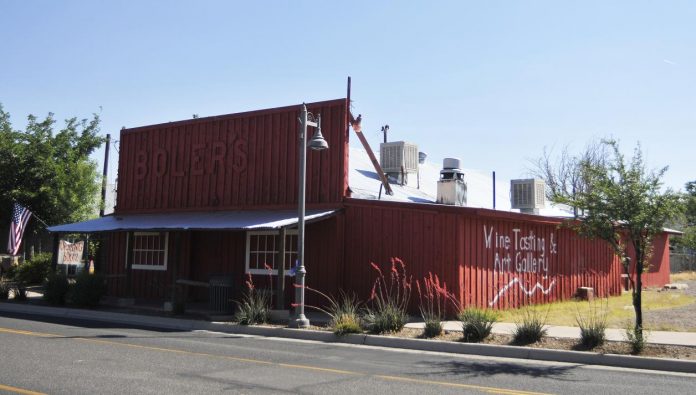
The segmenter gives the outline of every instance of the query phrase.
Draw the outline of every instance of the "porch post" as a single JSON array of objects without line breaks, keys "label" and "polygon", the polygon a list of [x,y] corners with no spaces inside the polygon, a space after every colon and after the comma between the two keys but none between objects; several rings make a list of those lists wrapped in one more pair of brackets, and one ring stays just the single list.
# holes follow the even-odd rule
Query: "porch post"
[{"label": "porch post", "polygon": [[133,289],[132,266],[132,257],[131,250],[133,249],[134,237],[134,232],[128,232],[127,235],[126,262],[127,260],[126,277],[127,297],[133,298]]},{"label": "porch post", "polygon": [[[181,232],[177,231],[174,233],[175,253],[174,253],[171,261],[172,263],[172,287],[171,298],[172,308],[176,310],[176,305],[178,301],[177,276],[178,278],[178,265],[180,257],[181,251]],[[166,247],[169,248],[169,246]]]},{"label": "porch post", "polygon": [[285,288],[285,266],[286,244],[285,246],[286,238],[286,227],[281,227],[279,231],[279,235],[280,239],[279,241],[278,256],[276,261],[278,262],[277,271],[277,279],[276,302],[276,309],[281,310],[285,308],[284,296]]},{"label": "porch post", "polygon": [[60,233],[54,233],[53,236],[52,256],[51,265],[51,271],[54,272],[56,271],[57,267],[59,248]]},{"label": "porch post", "polygon": [[85,234],[84,247],[83,252],[83,256],[82,258],[85,262],[83,266],[83,272],[85,269],[88,273],[89,272],[89,268],[90,254],[91,254],[89,241],[90,241],[90,236],[89,234]]}]

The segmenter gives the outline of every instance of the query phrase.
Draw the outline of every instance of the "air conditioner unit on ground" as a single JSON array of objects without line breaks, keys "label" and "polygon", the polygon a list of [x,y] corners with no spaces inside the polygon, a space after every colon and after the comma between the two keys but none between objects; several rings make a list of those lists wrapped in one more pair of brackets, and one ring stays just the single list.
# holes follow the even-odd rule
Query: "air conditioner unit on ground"
[{"label": "air conditioner unit on ground", "polygon": [[544,180],[538,179],[518,179],[516,180],[511,180],[511,186],[510,190],[511,198],[511,207],[514,209],[520,209],[520,212],[538,214],[540,209],[545,207],[545,184]]}]

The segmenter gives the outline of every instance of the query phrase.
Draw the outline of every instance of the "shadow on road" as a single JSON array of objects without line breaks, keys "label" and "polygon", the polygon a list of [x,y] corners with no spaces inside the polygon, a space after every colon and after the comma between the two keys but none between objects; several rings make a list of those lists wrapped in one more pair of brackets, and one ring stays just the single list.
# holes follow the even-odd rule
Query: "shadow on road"
[{"label": "shadow on road", "polygon": [[413,372],[412,375],[429,375],[433,374],[465,376],[472,377],[489,377],[499,375],[505,375],[547,378],[566,381],[578,381],[569,377],[569,373],[578,366],[532,366],[507,362],[489,362],[485,363],[456,361],[439,362],[423,361],[419,365],[428,365],[436,369],[429,371]]},{"label": "shadow on road", "polygon": [[194,334],[199,331],[181,330],[151,327],[140,325],[132,325],[89,320],[57,317],[51,317],[19,313],[9,313],[3,312],[2,317],[28,320],[52,324],[65,325],[75,327],[93,329],[133,329],[154,332],[151,336],[146,335],[142,336],[138,336],[115,334],[106,334],[91,336],[58,336],[48,338],[50,339],[66,339],[73,338],[96,339],[101,338],[105,339],[112,338],[128,338],[132,339],[141,338],[189,338],[204,337],[209,338],[214,337],[223,338],[240,339],[245,337],[221,333],[216,337],[211,331],[207,334],[198,336]]}]

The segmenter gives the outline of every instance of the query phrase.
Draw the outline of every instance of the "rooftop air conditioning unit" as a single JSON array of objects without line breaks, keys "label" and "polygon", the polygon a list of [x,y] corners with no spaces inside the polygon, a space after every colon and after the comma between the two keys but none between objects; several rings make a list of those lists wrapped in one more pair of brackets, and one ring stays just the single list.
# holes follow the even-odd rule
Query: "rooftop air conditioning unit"
[{"label": "rooftop air conditioning unit", "polygon": [[539,209],[544,208],[545,206],[545,188],[546,188],[544,180],[538,179],[519,179],[515,180],[511,180],[511,207],[514,209],[520,209],[521,213],[539,214]]},{"label": "rooftop air conditioning unit", "polygon": [[380,143],[380,164],[384,172],[390,174],[413,173],[417,173],[419,157],[417,145],[401,141],[395,141],[397,142]]}]

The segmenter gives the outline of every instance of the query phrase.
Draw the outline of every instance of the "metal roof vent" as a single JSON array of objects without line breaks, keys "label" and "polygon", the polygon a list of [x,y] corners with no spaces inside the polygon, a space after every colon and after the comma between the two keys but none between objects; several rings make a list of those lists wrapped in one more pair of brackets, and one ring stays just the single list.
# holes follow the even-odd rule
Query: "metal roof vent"
[{"label": "metal roof vent", "polygon": [[467,186],[464,177],[464,173],[461,169],[461,163],[460,159],[454,158],[445,158],[443,161],[443,170],[440,171],[440,179],[437,188],[437,203],[459,206],[466,206],[467,198]]},{"label": "metal roof vent", "polygon": [[395,141],[397,142],[380,143],[380,164],[385,173],[399,179],[402,184],[408,173],[417,173],[418,169],[419,158],[417,145],[402,141]]},{"label": "metal roof vent", "polygon": [[516,180],[511,180],[511,207],[514,209],[520,209],[520,213],[539,214],[539,209],[544,208],[545,206],[545,182],[541,179],[518,179]]}]

